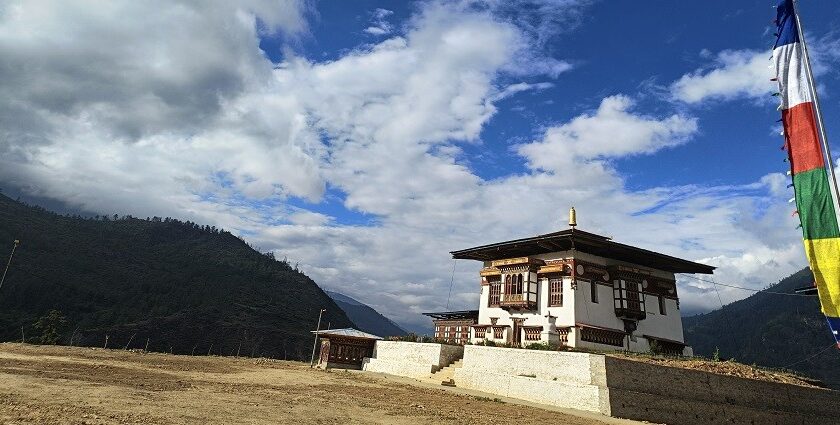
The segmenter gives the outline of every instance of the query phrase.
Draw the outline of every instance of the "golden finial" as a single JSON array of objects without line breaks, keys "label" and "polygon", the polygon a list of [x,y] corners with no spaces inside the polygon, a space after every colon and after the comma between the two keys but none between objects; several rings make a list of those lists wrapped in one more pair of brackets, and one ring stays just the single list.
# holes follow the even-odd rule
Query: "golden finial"
[{"label": "golden finial", "polygon": [[576,219],[576,212],[574,207],[571,207],[569,213],[569,226],[573,228],[577,226]]}]

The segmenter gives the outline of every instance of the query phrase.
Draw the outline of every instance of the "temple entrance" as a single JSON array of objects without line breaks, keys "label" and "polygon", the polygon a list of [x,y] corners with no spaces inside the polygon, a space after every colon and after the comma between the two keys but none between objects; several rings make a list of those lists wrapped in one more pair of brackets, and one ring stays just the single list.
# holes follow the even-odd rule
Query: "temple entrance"
[{"label": "temple entrance", "polygon": [[512,339],[511,344],[516,347],[519,347],[521,344],[521,340],[522,326],[525,320],[526,319],[520,318],[513,318]]}]

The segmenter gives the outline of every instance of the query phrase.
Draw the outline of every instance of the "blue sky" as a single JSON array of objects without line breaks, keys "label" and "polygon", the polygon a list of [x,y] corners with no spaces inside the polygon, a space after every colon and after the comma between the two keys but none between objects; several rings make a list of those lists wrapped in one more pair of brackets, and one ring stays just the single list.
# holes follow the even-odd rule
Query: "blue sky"
[{"label": "blue sky", "polygon": [[[772,131],[778,114],[772,106],[772,85],[767,85],[767,100],[750,97],[692,107],[675,102],[663,102],[662,90],[686,73],[711,66],[708,56],[727,50],[770,50],[773,40],[772,1],[739,1],[736,7],[725,1],[697,2],[591,2],[572,29],[559,29],[544,42],[543,52],[574,63],[575,70],[555,79],[540,75],[527,78],[510,78],[508,82],[551,83],[555,86],[506,99],[498,103],[499,111],[485,126],[481,135],[483,144],[467,149],[467,156],[481,177],[489,179],[524,171],[524,163],[498,162],[497,157],[507,155],[512,144],[537,137],[544,128],[590,110],[604,97],[618,93],[637,94],[639,109],[654,114],[687,109],[702,122],[702,130],[691,143],[650,156],[634,156],[620,159],[617,164],[629,187],[646,189],[664,185],[711,184],[748,184],[763,175],[786,169]],[[386,20],[398,32],[423,3],[375,2],[322,2],[316,4],[317,16],[313,21],[310,35],[299,41],[298,50],[313,60],[333,60],[360,46],[380,41],[388,35],[372,35],[362,31],[373,24],[376,9],[392,11]],[[806,2],[802,12],[806,27],[813,40],[840,30],[840,10],[825,1]],[[284,37],[266,37],[260,44],[273,61],[283,61]],[[827,117],[838,115],[838,102],[826,91],[823,108]],[[819,80],[824,87],[837,84],[838,72],[831,71]],[[358,223],[359,217],[346,210],[349,222]],[[710,167],[709,161],[697,161],[697,158],[721,158]],[[343,218],[331,205],[325,205],[330,214]]]},{"label": "blue sky", "polygon": [[[189,2],[26,2],[0,0],[0,136],[0,181],[4,190],[82,211],[182,218],[226,228],[247,238],[250,243],[295,261],[322,286],[367,303],[411,328],[427,326],[422,311],[476,307],[478,263],[458,261],[453,280],[450,250],[562,229],[569,206],[576,205],[582,229],[611,235],[620,241],[714,265],[720,282],[759,288],[806,266],[790,205],[769,68],[774,10],[770,1],[643,2],[575,0],[483,0],[400,2],[371,1],[323,2],[258,0],[196,4]],[[837,64],[840,57],[840,10],[829,0],[805,0],[800,8],[813,52],[829,135],[840,132]],[[711,285],[680,278],[684,315],[719,307]],[[729,288],[720,292],[726,302],[750,293]]]}]

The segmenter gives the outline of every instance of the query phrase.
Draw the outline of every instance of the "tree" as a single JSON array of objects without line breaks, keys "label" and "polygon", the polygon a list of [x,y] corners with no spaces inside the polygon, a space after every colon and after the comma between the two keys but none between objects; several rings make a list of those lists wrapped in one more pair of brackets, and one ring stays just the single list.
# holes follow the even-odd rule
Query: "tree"
[{"label": "tree", "polygon": [[38,321],[33,324],[34,329],[41,332],[40,343],[42,344],[57,345],[59,336],[66,324],[66,318],[59,310],[51,310],[48,314],[38,319]]}]

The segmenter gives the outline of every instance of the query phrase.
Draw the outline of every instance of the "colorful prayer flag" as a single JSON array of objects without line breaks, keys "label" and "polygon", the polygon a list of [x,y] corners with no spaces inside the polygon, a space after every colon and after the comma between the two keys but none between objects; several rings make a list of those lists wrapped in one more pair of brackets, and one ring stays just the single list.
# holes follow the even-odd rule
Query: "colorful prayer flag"
[{"label": "colorful prayer flag", "polygon": [[773,52],[776,79],[779,89],[786,148],[788,153],[798,214],[801,221],[805,251],[815,280],[823,313],[826,317],[835,339],[840,347],[840,268],[840,232],[832,194],[832,187],[826,167],[825,153],[818,130],[809,65],[800,36],[797,17],[792,0],[782,0],[777,7],[777,39]]}]

